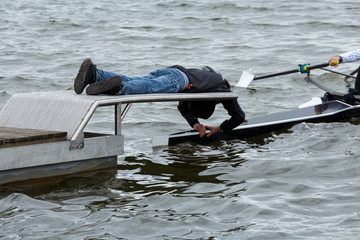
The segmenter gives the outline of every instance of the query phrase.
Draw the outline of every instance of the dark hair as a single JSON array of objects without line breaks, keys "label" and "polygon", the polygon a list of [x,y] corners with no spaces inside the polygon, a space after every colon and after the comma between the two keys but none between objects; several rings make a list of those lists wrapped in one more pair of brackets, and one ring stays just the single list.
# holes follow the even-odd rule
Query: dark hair
[{"label": "dark hair", "polygon": [[190,112],[193,116],[204,119],[208,119],[213,113],[215,109],[215,105],[217,104],[217,101],[191,101],[193,102],[189,102]]},{"label": "dark hair", "polygon": [[230,89],[230,85],[227,79],[224,79],[224,81],[227,87]]}]

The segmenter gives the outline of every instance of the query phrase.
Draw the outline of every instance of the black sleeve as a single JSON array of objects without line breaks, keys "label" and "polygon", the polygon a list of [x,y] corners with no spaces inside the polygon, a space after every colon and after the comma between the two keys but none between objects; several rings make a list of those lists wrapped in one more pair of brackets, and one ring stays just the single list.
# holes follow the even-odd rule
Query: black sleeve
[{"label": "black sleeve", "polygon": [[236,99],[232,100],[228,100],[222,101],[221,102],[224,107],[228,112],[228,114],[232,117],[229,119],[224,121],[220,126],[220,127],[222,130],[223,131],[229,131],[241,124],[245,119],[245,114],[242,110]]},{"label": "black sleeve", "polygon": [[183,117],[185,118],[191,127],[192,129],[194,125],[194,124],[199,123],[198,118],[197,118],[190,113],[189,101],[180,101],[178,105],[178,109]]}]

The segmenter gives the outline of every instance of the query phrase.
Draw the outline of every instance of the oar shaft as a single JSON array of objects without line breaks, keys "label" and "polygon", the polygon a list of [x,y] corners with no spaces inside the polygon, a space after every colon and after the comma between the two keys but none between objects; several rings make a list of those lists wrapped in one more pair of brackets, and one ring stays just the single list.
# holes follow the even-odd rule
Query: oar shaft
[{"label": "oar shaft", "polygon": [[352,78],[356,79],[356,77],[348,74],[343,73],[328,69],[322,68],[321,69],[323,70],[334,73],[345,76],[348,78]]},{"label": "oar shaft", "polygon": [[[299,72],[301,71],[299,67],[298,69],[295,69],[287,71],[272,74],[260,76],[256,76],[255,75],[254,80],[257,80],[277,76],[289,74]],[[322,63],[324,64],[312,65],[305,66],[305,70],[310,70],[319,68],[326,67],[330,64],[327,63]]]},{"label": "oar shaft", "polygon": [[255,75],[254,80],[265,79],[263,78],[268,78],[276,76],[284,75],[298,72],[298,69],[294,69],[296,70],[291,70],[277,73],[266,75],[260,76],[256,76]]},{"label": "oar shaft", "polygon": [[320,68],[329,66],[329,64],[328,63],[324,63],[322,64],[314,65],[310,65],[306,68],[309,70]]}]

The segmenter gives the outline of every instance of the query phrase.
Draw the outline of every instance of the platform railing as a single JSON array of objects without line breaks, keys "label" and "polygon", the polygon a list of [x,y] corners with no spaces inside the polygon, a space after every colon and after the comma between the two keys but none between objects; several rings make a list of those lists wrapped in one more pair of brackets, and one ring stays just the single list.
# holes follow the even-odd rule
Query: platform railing
[{"label": "platform railing", "polygon": [[[224,100],[235,99],[239,96],[237,94],[230,92],[212,92],[208,93],[182,93],[160,94],[144,94],[121,96],[105,96],[109,99],[103,99],[95,100],[87,113],[84,117],[78,128],[75,131],[70,140],[74,141],[84,129],[94,113],[98,107],[113,105],[115,106],[115,134],[121,134],[121,123],[130,108],[132,103],[157,102],[180,101],[201,101],[220,100]],[[121,112],[121,104],[127,104],[123,112]]]},{"label": "platform railing", "polygon": [[[106,95],[89,96],[84,94],[77,95],[72,91],[56,91],[52,92],[22,93],[13,95],[6,104],[0,113],[0,126],[46,130],[67,131],[67,139],[74,143],[72,147],[81,147],[84,138],[83,131],[94,113],[98,107],[114,105],[115,109],[115,135],[121,135],[121,123],[133,103],[158,102],[181,101],[203,101],[236,99],[238,97],[236,93],[228,92],[188,93],[172,93],[150,94],[125,95],[114,95],[110,96]],[[121,112],[122,108],[121,104],[126,104],[123,112]]]}]

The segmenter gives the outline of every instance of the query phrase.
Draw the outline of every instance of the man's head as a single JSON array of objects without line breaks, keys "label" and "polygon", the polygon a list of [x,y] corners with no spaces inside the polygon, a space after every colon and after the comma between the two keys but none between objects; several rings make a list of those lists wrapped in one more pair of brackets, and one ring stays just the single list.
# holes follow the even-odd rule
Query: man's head
[{"label": "man's head", "polygon": [[208,119],[213,113],[215,109],[216,101],[191,101],[193,102],[189,102],[191,111],[191,114],[199,118],[206,119]]}]

